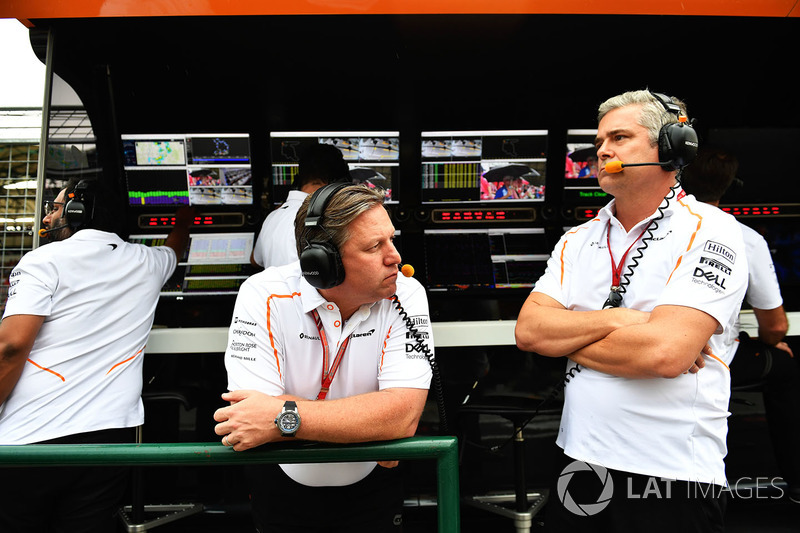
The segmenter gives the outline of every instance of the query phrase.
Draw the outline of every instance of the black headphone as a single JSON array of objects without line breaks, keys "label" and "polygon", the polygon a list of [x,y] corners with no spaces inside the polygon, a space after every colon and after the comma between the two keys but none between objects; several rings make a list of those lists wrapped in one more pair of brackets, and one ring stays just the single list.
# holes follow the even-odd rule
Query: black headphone
[{"label": "black headphone", "polygon": [[309,202],[305,222],[305,227],[320,227],[328,237],[325,241],[317,239],[306,243],[299,256],[303,277],[314,287],[318,289],[329,289],[341,284],[344,280],[345,274],[341,256],[329,233],[321,223],[325,209],[330,200],[339,190],[353,184],[340,182],[324,186],[314,192]]},{"label": "black headphone", "polygon": [[66,221],[73,231],[78,229],[87,224],[92,220],[94,213],[94,199],[89,192],[91,183],[87,180],[82,180],[78,182],[73,191],[68,194],[68,199],[64,209],[64,216]]},{"label": "black headphone", "polygon": [[696,156],[699,144],[697,132],[687,120],[686,116],[682,114],[680,106],[669,97],[663,94],[650,91],[654,98],[660,102],[667,112],[675,114],[678,118],[678,122],[665,124],[659,131],[658,146],[658,156],[663,168],[668,171],[678,170],[690,164]]}]

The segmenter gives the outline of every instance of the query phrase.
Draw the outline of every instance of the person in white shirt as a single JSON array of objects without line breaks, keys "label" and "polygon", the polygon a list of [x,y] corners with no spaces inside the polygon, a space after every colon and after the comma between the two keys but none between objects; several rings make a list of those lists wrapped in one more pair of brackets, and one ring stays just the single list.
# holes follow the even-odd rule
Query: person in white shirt
[{"label": "person in white shirt", "polygon": [[285,203],[270,213],[264,221],[251,254],[251,262],[253,266],[265,268],[284,265],[296,261],[298,257],[294,235],[294,223],[296,215],[304,199],[321,187],[330,183],[342,181],[350,181],[348,167],[340,150],[331,144],[314,144],[307,147],[301,152],[298,170]]},{"label": "person in white shirt", "polygon": [[685,117],[685,106],[672,98],[645,90],[628,92],[608,100],[599,107],[596,142],[600,187],[615,198],[596,217],[566,233],[557,244],[545,271],[520,311],[515,333],[519,348],[550,357],[565,357],[571,375],[565,387],[565,401],[557,443],[564,451],[562,476],[554,483],[544,523],[549,531],[723,531],[725,466],[724,462],[730,385],[729,359],[732,331],[747,283],[747,263],[740,229],[734,218],[685,194],[676,180],[677,171],[690,162],[697,150],[697,137]]},{"label": "person in white shirt", "polygon": [[[143,351],[148,337],[161,287],[172,274],[188,240],[191,209],[181,210],[165,246],[152,248],[128,243],[116,233],[124,203],[116,203],[100,183],[86,180],[69,184],[45,209],[43,233],[55,241],[27,253],[11,273],[8,301],[0,328],[0,444],[134,442],[135,427],[143,423],[144,413],[141,399]],[[5,469],[2,474],[4,481],[0,486],[0,531],[69,531],[102,532],[114,530],[114,516],[126,487],[126,468],[63,468]]]},{"label": "person in white shirt", "polygon": [[[433,342],[426,293],[414,278],[397,277],[401,258],[393,243],[395,231],[384,205],[382,194],[362,185],[330,184],[308,197],[298,213],[295,232],[299,261],[280,267],[272,267],[249,278],[241,287],[234,310],[225,358],[230,390],[221,397],[232,404],[215,412],[216,432],[225,444],[239,451],[286,439],[347,443],[387,440],[413,436],[424,406],[432,374]],[[248,467],[253,515],[259,532],[367,532],[400,531],[403,494],[400,474],[390,467],[396,462],[274,465]]]},{"label": "person in white shirt", "polygon": [[[749,226],[740,223],[744,239],[749,270],[749,279],[745,300],[751,308],[757,321],[758,337],[751,337],[736,324],[737,342],[733,343],[731,357],[733,361],[731,365],[732,386],[761,386],[772,446],[782,475],[788,486],[787,495],[792,502],[800,503],[800,366],[785,338],[789,325],[778,280],[769,247],[763,236]],[[696,160],[687,167],[682,178],[682,186],[700,201],[717,206],[736,178],[738,163],[736,156],[716,147],[703,147]]]}]

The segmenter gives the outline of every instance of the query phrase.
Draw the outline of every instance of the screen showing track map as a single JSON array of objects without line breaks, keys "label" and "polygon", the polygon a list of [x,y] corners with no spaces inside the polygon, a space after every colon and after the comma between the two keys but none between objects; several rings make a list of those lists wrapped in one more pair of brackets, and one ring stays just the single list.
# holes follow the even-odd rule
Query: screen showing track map
[{"label": "screen showing track map", "polygon": [[145,165],[186,165],[186,157],[185,144],[180,141],[135,141],[135,154],[137,163]]}]

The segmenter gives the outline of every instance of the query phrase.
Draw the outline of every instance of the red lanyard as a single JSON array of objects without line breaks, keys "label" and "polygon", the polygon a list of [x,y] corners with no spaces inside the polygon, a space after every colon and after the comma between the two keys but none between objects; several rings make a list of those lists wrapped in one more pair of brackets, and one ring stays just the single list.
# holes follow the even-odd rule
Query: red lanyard
[{"label": "red lanyard", "polygon": [[610,237],[611,225],[609,219],[607,233],[607,244],[611,262],[612,272],[612,291],[620,287],[622,269],[625,263],[626,258],[628,254],[633,247],[643,236],[652,223],[652,219],[633,243],[628,248],[623,255],[619,264],[615,264],[615,263],[610,243]]},{"label": "red lanyard", "polygon": [[311,313],[315,321],[319,333],[322,346],[323,356],[322,367],[321,388],[316,400],[324,400],[326,397],[332,382],[340,364],[350,340],[350,335],[342,342],[335,358],[329,369],[328,367],[329,353],[329,348],[326,335],[324,331],[321,319],[315,308]]}]

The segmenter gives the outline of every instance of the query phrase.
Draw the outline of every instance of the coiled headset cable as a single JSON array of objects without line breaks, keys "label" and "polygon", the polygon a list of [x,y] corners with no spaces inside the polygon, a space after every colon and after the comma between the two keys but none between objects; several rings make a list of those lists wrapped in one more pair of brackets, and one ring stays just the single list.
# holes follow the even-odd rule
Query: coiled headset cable
[{"label": "coiled headset cable", "polygon": [[414,350],[423,353],[431,368],[432,374],[432,380],[440,423],[440,434],[445,435],[449,434],[449,427],[446,414],[441,374],[436,360],[422,335],[416,327],[402,306],[396,294],[391,296],[393,304],[406,324],[408,331],[416,343],[413,347]]}]

